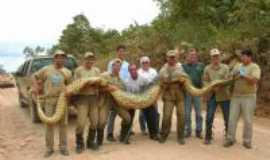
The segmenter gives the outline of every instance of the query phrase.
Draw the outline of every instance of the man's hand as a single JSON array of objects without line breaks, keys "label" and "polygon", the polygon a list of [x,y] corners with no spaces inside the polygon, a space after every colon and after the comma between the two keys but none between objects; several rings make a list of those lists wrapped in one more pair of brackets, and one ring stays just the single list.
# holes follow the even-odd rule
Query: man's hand
[{"label": "man's hand", "polygon": [[65,91],[64,95],[65,93],[65,96],[68,100],[71,96],[71,93],[69,92],[65,89],[64,93]]},{"label": "man's hand", "polygon": [[235,74],[237,75],[233,75],[232,79],[235,80],[237,80],[241,78],[240,74]]},{"label": "man's hand", "polygon": [[41,87],[36,85],[36,87],[35,85],[32,89],[32,93],[36,96],[40,95],[41,93],[42,95],[42,88]]},{"label": "man's hand", "polygon": [[218,92],[220,90],[220,86],[218,85],[214,87],[213,90],[214,92]]}]

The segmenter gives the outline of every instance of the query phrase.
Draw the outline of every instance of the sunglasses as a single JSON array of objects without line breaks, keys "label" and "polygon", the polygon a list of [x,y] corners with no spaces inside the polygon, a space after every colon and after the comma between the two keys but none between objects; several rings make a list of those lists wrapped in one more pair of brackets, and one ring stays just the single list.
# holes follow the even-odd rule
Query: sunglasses
[{"label": "sunglasses", "polygon": [[148,64],[149,62],[148,61],[144,61],[144,62],[141,63],[143,64]]}]

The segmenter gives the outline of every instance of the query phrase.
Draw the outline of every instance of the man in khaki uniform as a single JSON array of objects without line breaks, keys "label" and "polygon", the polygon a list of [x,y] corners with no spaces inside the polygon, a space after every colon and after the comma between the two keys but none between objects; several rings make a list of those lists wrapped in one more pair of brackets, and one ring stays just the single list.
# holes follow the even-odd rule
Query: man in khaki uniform
[{"label": "man in khaki uniform", "polygon": [[108,72],[102,73],[102,77],[106,79],[110,85],[106,88],[103,90],[107,91],[103,93],[103,105],[102,110],[99,115],[100,116],[99,121],[98,127],[100,131],[101,130],[105,127],[107,121],[109,110],[110,112],[112,106],[113,108],[122,119],[122,121],[121,126],[122,124],[121,130],[120,137],[124,137],[119,139],[123,139],[122,143],[126,144],[130,143],[128,142],[129,134],[129,125],[131,122],[131,117],[129,113],[126,109],[119,107],[113,99],[113,97],[107,92],[114,89],[113,85],[124,90],[125,88],[124,84],[120,78],[119,75],[122,61],[117,58],[112,61],[112,72]]},{"label": "man in khaki uniform", "polygon": [[[207,105],[206,122],[206,129],[205,144],[211,144],[212,136],[212,128],[214,120],[216,110],[218,105],[220,105],[223,115],[225,127],[225,131],[227,134],[228,124],[229,115],[230,103],[230,94],[229,87],[215,87],[213,92],[206,96]],[[212,49],[210,52],[211,60],[211,64],[207,65],[205,69],[203,75],[203,81],[204,85],[206,85],[211,82],[215,80],[220,80],[227,79],[229,76],[229,67],[226,65],[221,63],[220,58],[220,51],[217,49]]]},{"label": "man in khaki uniform", "polygon": [[184,108],[182,103],[183,97],[183,93],[181,90],[183,89],[181,85],[178,81],[178,77],[182,75],[186,75],[186,73],[184,72],[181,64],[177,62],[176,56],[176,52],[172,50],[166,54],[167,58],[167,62],[161,69],[159,74],[163,93],[162,97],[164,105],[163,110],[163,116],[161,132],[160,143],[164,143],[166,140],[170,132],[172,115],[174,107],[176,107],[177,113],[177,129],[178,143],[181,144],[185,144],[184,135],[185,124],[184,123]]},{"label": "man in khaki uniform", "polygon": [[[54,114],[56,107],[59,95],[64,90],[66,85],[70,83],[72,74],[68,69],[64,67],[64,63],[66,58],[65,52],[59,50],[54,53],[53,59],[53,64],[45,67],[40,70],[34,74],[34,86],[33,90],[34,94],[42,94],[46,97],[44,105],[45,114],[48,116],[52,116]],[[62,120],[58,123],[59,127],[60,153],[65,156],[69,155],[67,148],[67,111],[66,111],[65,115]],[[44,157],[48,157],[52,155],[54,151],[53,149],[54,143],[54,125],[45,124],[46,128],[46,144],[47,150]]]},{"label": "man in khaki uniform", "polygon": [[236,128],[240,117],[241,112],[244,120],[243,142],[243,146],[248,149],[252,149],[253,118],[256,106],[256,94],[257,90],[258,82],[261,76],[261,72],[260,68],[257,64],[252,61],[253,54],[251,50],[247,49],[242,51],[241,55],[242,63],[234,68],[232,72],[233,76],[237,77],[235,82],[233,86],[233,92],[231,106],[229,122],[229,126],[227,138],[224,144],[225,147],[231,147],[235,142]]},{"label": "man in khaki uniform", "polygon": [[[90,120],[90,127],[88,131],[87,146],[87,148],[90,148],[95,150],[98,146],[95,139],[97,130],[98,116],[98,111],[99,107],[97,102],[98,100],[98,89],[93,88],[93,86],[87,86],[87,88],[84,88],[80,94],[77,98],[75,103],[76,103],[78,113],[77,116],[76,138],[76,152],[80,154],[83,150],[85,145],[84,144],[84,140],[83,135],[85,127],[87,123],[88,117]],[[94,66],[95,60],[95,55],[91,52],[87,52],[84,56],[84,64],[76,69],[74,75],[74,80],[83,78],[99,76],[100,74],[100,70],[96,67]]]}]

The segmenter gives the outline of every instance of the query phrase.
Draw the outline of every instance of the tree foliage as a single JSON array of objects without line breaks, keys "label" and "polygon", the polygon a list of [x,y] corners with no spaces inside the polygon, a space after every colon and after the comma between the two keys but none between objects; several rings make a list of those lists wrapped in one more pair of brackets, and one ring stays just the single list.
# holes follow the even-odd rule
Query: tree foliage
[{"label": "tree foliage", "polygon": [[[79,14],[73,18],[73,23],[69,24],[63,31],[58,44],[54,46],[52,50],[58,48],[62,49],[68,53],[73,54],[78,57],[87,51],[92,51],[104,57],[108,57],[109,53],[113,52],[118,44],[122,43],[127,45],[130,53],[129,56],[131,60],[136,60],[140,55],[144,54],[154,57],[161,57],[168,49],[172,49],[176,47],[183,49],[190,47],[198,47],[202,53],[207,53],[208,49],[214,47],[218,47],[227,52],[233,52],[241,47],[250,46],[260,51],[262,47],[269,45],[268,41],[263,41],[263,39],[269,39],[270,33],[270,0],[205,0],[201,1],[197,0],[154,0],[160,7],[161,12],[149,25],[140,25],[135,22],[121,32],[114,30],[105,30],[92,27],[86,16]],[[244,43],[252,41],[252,45]],[[157,64],[161,61],[159,58]]]},{"label": "tree foliage", "polygon": [[144,25],[140,25],[136,22],[120,32],[116,30],[105,30],[98,28],[93,28],[87,18],[82,13],[73,18],[73,22],[64,29],[59,41],[51,50],[52,53],[55,49],[62,49],[66,52],[79,57],[87,51],[91,51],[97,53],[99,57],[99,63],[101,67],[105,66],[107,62],[115,54],[111,54],[119,44],[127,44],[129,61],[137,62],[138,58],[142,55],[147,55],[151,57],[153,66],[160,67],[164,60],[164,53],[170,49],[179,48],[183,53],[190,47],[195,47],[199,49],[201,59],[206,63],[209,58],[208,53],[209,49],[216,47],[220,48],[224,54],[233,54],[238,50],[247,47],[252,48],[256,54],[255,59],[262,67],[264,74],[269,73],[270,63],[269,57],[270,51],[270,0],[154,0],[160,8],[161,12],[150,24]]},{"label": "tree foliage", "polygon": [[44,52],[46,49],[45,48],[40,46],[36,46],[35,48],[29,47],[31,46],[27,46],[23,49],[23,53],[26,57],[27,58],[35,56],[39,54],[40,53]]},{"label": "tree foliage", "polygon": [[70,24],[64,29],[58,45],[53,47],[53,49],[61,49],[65,51],[66,53],[76,55],[74,56],[79,56],[87,51],[91,51],[97,53],[105,53],[112,47],[114,47],[114,44],[117,43],[120,36],[120,33],[116,30],[103,31],[102,29],[96,28],[91,27],[91,26],[86,16],[82,14],[79,14],[73,18],[73,23]]}]

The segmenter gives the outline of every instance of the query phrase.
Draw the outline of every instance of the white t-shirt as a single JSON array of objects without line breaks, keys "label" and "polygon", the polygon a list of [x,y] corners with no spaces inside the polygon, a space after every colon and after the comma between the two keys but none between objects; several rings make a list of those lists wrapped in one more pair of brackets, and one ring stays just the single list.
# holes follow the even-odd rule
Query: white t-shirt
[{"label": "white t-shirt", "polygon": [[138,71],[139,76],[140,76],[146,81],[143,81],[147,83],[143,85],[147,85],[154,81],[158,76],[158,75],[157,71],[153,68],[149,68],[148,70],[143,70],[141,67]]},{"label": "white t-shirt", "polygon": [[126,89],[127,92],[133,93],[137,93],[141,91],[143,85],[146,83],[144,78],[142,78],[139,74],[137,78],[137,79],[134,80],[130,75],[127,80],[124,82]]}]

